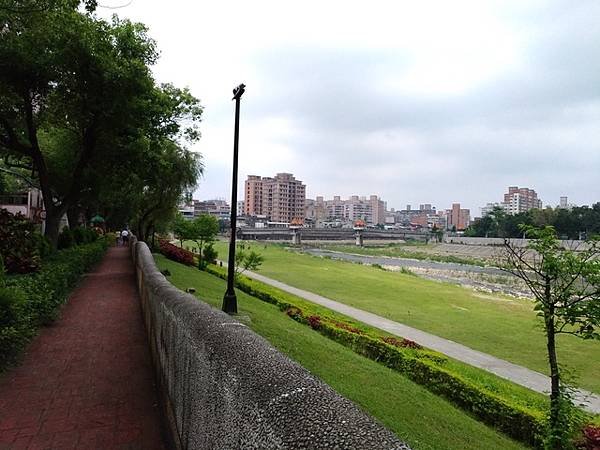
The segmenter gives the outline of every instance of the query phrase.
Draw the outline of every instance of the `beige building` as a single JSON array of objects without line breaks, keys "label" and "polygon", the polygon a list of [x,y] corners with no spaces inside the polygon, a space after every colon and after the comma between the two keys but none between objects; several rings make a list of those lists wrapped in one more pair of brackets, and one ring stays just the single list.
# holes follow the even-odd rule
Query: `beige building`
[{"label": "beige building", "polygon": [[316,200],[307,200],[307,205],[305,217],[316,221],[321,221],[325,220],[329,221],[352,222],[361,219],[370,225],[385,224],[386,208],[386,203],[377,196],[372,194],[369,198],[362,196],[353,195],[346,200],[342,200],[340,196],[334,196],[332,200],[324,200],[322,196],[317,197]]},{"label": "beige building", "polygon": [[542,201],[539,199],[535,190],[527,188],[520,188],[516,186],[512,186],[508,188],[508,192],[504,194],[503,208],[507,214],[514,215],[534,209],[542,209]]},{"label": "beige building", "polygon": [[252,175],[248,176],[245,185],[245,193],[244,210],[246,215],[251,216],[264,215],[274,222],[282,222],[289,223],[295,218],[304,219],[305,213],[306,187],[300,180],[296,180],[292,174],[286,173],[279,173],[274,177],[263,177]]}]

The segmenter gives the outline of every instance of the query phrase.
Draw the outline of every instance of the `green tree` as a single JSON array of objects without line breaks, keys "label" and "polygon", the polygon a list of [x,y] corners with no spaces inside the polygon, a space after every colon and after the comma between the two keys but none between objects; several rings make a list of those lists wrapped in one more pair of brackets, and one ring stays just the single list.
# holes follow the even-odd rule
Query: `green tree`
[{"label": "green tree", "polygon": [[182,214],[177,213],[171,225],[171,230],[174,234],[175,238],[180,241],[180,247],[184,248],[183,247],[183,242],[186,240],[192,239],[192,222],[181,215]]},{"label": "green tree", "polygon": [[236,278],[241,274],[247,270],[254,271],[258,270],[262,264],[264,260],[263,256],[255,251],[250,249],[246,250],[245,246],[241,246],[236,250],[235,261],[235,274]]},{"label": "green tree", "polygon": [[202,214],[192,222],[190,239],[196,243],[198,247],[198,252],[200,256],[200,260],[203,260],[205,245],[214,241],[219,231],[219,224],[217,219],[213,216],[205,214]]},{"label": "green tree", "polygon": [[570,438],[569,419],[564,405],[569,403],[563,384],[558,358],[556,337],[561,334],[568,334],[584,339],[600,339],[600,243],[598,239],[589,240],[582,249],[565,248],[558,239],[554,228],[550,226],[538,228],[523,224],[520,229],[531,240],[526,247],[520,246],[506,238],[505,243],[505,269],[524,281],[533,295],[535,303],[534,309],[543,321],[551,381],[551,403],[549,417],[549,429],[547,448],[554,450],[566,449]]},{"label": "green tree", "polygon": [[[196,125],[202,112],[197,100],[186,90],[180,90],[170,85],[156,86],[149,67],[158,59],[155,44],[148,36],[145,26],[113,18],[110,23],[79,11],[77,1],[48,0],[39,2],[14,0],[11,8],[0,8],[0,25],[2,29],[0,50],[0,153],[11,168],[33,170],[43,193],[46,212],[46,234],[56,246],[59,220],[72,208],[79,208],[102,197],[100,190],[105,189],[114,198],[125,190],[123,180],[138,182],[136,188],[154,187],[142,183],[149,178],[142,165],[156,153],[165,156],[167,166],[173,153],[164,148],[178,145],[178,140],[195,141],[199,136]],[[103,182],[117,172],[121,177],[121,186]],[[93,10],[95,2],[86,2],[87,10]],[[140,211],[130,207],[132,216]],[[135,194],[139,197],[146,193],[138,190]]]},{"label": "green tree", "polygon": [[198,178],[203,171],[199,155],[183,148],[173,141],[168,139],[164,139],[152,145],[146,156],[147,160],[143,167],[143,172],[137,174],[137,187],[138,197],[132,205],[135,212],[134,221],[136,225],[138,239],[145,240],[152,234],[152,230],[171,221],[177,212],[177,206],[180,202],[185,191],[195,186]]}]

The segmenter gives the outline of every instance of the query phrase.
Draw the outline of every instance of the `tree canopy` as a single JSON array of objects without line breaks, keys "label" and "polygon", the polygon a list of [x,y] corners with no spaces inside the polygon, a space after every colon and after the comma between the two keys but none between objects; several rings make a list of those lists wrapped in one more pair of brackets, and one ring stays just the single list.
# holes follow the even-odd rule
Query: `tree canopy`
[{"label": "tree canopy", "polygon": [[475,221],[465,232],[465,236],[488,237],[500,237],[513,238],[522,237],[523,232],[520,227],[521,224],[538,227],[552,226],[559,238],[574,239],[586,238],[600,233],[600,201],[591,206],[574,207],[570,210],[558,208],[535,209],[514,215],[508,215],[500,207],[496,208],[486,216]]},{"label": "tree canopy", "polygon": [[4,0],[0,12],[0,151],[6,167],[31,171],[43,194],[47,218],[46,234],[55,245],[60,218],[71,209],[90,207],[105,209],[102,214],[115,213],[124,221],[135,220],[142,236],[161,219],[171,215],[183,191],[194,186],[202,170],[199,158],[184,146],[199,139],[198,125],[202,112],[199,102],[187,89],[179,89],[169,84],[157,85],[149,68],[157,61],[156,45],[143,25],[114,17],[109,21],[98,19],[92,13],[96,2],[85,2],[86,12],[79,11],[79,1],[58,0],[32,1]]}]

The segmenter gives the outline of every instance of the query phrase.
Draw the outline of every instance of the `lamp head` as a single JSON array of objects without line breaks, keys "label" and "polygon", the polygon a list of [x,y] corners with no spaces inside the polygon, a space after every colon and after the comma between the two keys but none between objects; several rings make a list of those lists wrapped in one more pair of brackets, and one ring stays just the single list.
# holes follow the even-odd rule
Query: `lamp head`
[{"label": "lamp head", "polygon": [[238,99],[241,98],[241,97],[245,91],[245,85],[242,83],[233,90],[233,96],[232,100]]}]

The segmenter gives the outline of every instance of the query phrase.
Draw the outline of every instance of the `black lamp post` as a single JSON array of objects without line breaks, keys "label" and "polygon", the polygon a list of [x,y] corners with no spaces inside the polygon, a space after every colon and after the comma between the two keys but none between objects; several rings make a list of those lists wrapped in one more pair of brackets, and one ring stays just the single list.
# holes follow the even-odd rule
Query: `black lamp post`
[{"label": "black lamp post", "polygon": [[237,313],[237,300],[234,288],[235,266],[235,250],[237,211],[238,158],[239,124],[239,119],[240,101],[241,97],[245,91],[245,85],[241,84],[233,90],[233,98],[236,102],[235,117],[234,146],[231,205],[231,232],[229,248],[228,263],[227,289],[223,299],[222,310],[229,314],[233,314]]}]

